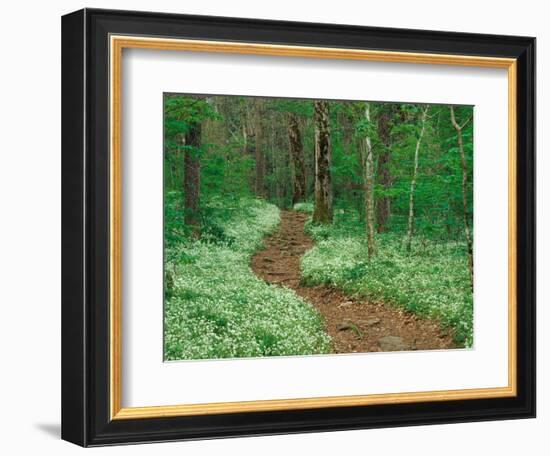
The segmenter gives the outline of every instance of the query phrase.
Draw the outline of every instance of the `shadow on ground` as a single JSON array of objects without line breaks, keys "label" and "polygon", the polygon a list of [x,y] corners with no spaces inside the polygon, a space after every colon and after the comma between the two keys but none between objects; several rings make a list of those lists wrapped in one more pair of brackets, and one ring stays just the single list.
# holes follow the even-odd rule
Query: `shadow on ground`
[{"label": "shadow on ground", "polygon": [[48,435],[51,437],[58,439],[61,437],[61,427],[59,423],[35,423],[34,427],[39,430]]}]

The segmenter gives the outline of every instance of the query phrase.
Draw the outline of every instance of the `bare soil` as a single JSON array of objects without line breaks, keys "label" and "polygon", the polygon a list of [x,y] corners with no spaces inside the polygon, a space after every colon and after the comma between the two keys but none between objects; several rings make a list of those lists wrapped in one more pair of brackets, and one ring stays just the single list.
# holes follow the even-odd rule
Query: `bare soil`
[{"label": "bare soil", "polygon": [[314,243],[304,232],[304,224],[309,217],[305,214],[293,211],[281,211],[281,224],[279,230],[265,239],[265,249],[256,253],[252,259],[251,267],[258,276],[271,284],[290,288],[314,306],[324,317],[326,332],[332,337],[334,353],[341,353],[442,349],[456,348],[450,332],[442,329],[440,323],[436,320],[421,318],[397,307],[380,302],[369,302],[357,297],[347,295],[341,291],[327,286],[304,286],[301,282],[300,259],[307,250],[313,247]]}]

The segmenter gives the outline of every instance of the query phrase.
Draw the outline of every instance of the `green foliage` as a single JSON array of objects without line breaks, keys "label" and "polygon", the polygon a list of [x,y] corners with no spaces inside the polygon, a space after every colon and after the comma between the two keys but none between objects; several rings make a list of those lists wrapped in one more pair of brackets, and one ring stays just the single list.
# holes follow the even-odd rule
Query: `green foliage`
[{"label": "green foliage", "polygon": [[[276,227],[279,222],[279,210],[273,205],[255,199],[225,199],[219,198],[206,201],[206,219],[203,223],[209,232],[198,241],[181,236],[178,243],[167,244],[166,271],[171,275],[172,285],[167,288],[165,304],[165,358],[169,360],[224,358],[330,353],[330,340],[323,330],[323,321],[315,309],[289,289],[269,285],[255,276],[249,268],[250,255],[262,245],[262,238]],[[176,205],[177,198],[167,198],[167,206]]]},{"label": "green foliage", "polygon": [[302,202],[294,204],[293,209],[296,211],[312,214],[314,210],[314,204],[310,202]]},{"label": "green foliage", "polygon": [[200,123],[206,119],[216,119],[218,116],[212,104],[208,98],[196,96],[188,96],[166,95],[164,101],[165,123],[165,136],[171,137],[179,133],[184,133],[194,124]]},{"label": "green foliage", "polygon": [[[164,179],[166,192],[178,192],[182,198],[184,159],[186,154],[196,154],[200,156],[201,162],[201,195],[207,200],[212,196],[220,195],[247,196],[251,194],[250,189],[246,183],[250,180],[254,167],[254,161],[252,157],[243,155],[241,151],[243,147],[242,138],[237,136],[230,141],[222,141],[218,138],[210,138],[212,130],[227,128],[222,124],[225,120],[216,101],[218,97],[205,97],[165,95],[165,142]],[[191,126],[196,123],[200,123],[208,128],[203,128],[202,145],[198,150],[184,144],[184,136]],[[235,112],[227,112],[226,116],[235,116]],[[242,100],[236,99],[238,108]],[[215,141],[209,142],[209,138]]]},{"label": "green foliage", "polygon": [[285,114],[288,113],[292,113],[298,115],[298,116],[311,117],[313,116],[313,102],[309,100],[290,99],[280,98],[275,99],[268,99],[268,108]]}]

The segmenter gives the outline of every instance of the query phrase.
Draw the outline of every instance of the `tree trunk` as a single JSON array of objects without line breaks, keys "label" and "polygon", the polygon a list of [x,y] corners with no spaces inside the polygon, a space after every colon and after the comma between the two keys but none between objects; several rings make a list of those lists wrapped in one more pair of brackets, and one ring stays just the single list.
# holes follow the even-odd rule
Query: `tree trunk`
[{"label": "tree trunk", "polygon": [[292,205],[305,200],[306,184],[306,179],[302,140],[299,126],[297,118],[295,114],[290,113],[288,116],[288,133],[290,149],[290,153],[292,160],[294,173],[293,174],[293,190]]},{"label": "tree trunk", "polygon": [[265,113],[263,100],[260,98],[256,98],[254,102],[254,117],[255,157],[255,194],[259,197],[265,197],[265,187],[264,183],[265,171],[265,158],[263,148],[264,147],[263,140],[263,118]]},{"label": "tree trunk", "polygon": [[184,220],[185,224],[193,227],[193,232],[195,236],[200,236],[200,208],[199,204],[200,196],[200,157],[199,155],[201,143],[201,123],[193,125],[185,135],[185,144],[187,147],[185,151],[184,162]]},{"label": "tree trunk", "polygon": [[408,226],[406,248],[407,252],[410,252],[411,248],[412,238],[413,233],[414,213],[414,195],[415,191],[418,168],[419,158],[419,152],[421,143],[425,130],[425,126],[428,109],[427,105],[422,112],[421,121],[421,130],[418,138],[416,144],[414,160],[413,176],[411,182],[409,200],[409,207]]},{"label": "tree trunk", "polygon": [[[253,111],[250,105],[250,99],[246,98],[244,102],[242,109],[243,122],[242,122],[244,145],[243,153],[245,157],[249,157],[255,160],[255,137],[253,117]],[[251,189],[251,193],[255,193],[256,180],[255,171],[254,169],[254,174],[250,173],[249,178],[249,188]]]},{"label": "tree trunk", "polygon": [[[372,145],[370,136],[367,133],[365,140],[365,154],[364,163],[365,177],[364,182],[366,227],[367,237],[368,258],[370,259],[375,253],[374,228],[374,166]],[[366,103],[365,112],[365,118],[370,124],[370,107],[369,103]]]},{"label": "tree trunk", "polygon": [[389,167],[391,139],[390,134],[391,127],[390,122],[391,118],[391,114],[393,107],[384,106],[378,117],[378,133],[382,146],[382,150],[378,158],[377,179],[384,193],[378,197],[376,202],[377,224],[377,228],[378,232],[383,232],[387,230],[391,207],[390,199],[385,192],[391,187],[391,176]]},{"label": "tree trunk", "polygon": [[332,223],[333,216],[332,197],[331,170],[330,172],[331,160],[330,133],[329,124],[329,111],[328,102],[321,100],[316,100],[314,104],[315,134],[315,206],[313,216],[313,223]]},{"label": "tree trunk", "polygon": [[465,235],[467,244],[468,256],[468,263],[472,287],[474,278],[473,273],[473,244],[469,220],[468,213],[467,183],[468,175],[462,136],[462,130],[468,121],[461,126],[457,123],[453,106],[450,106],[451,121],[457,133],[457,139],[458,147],[461,158],[462,172],[463,172],[462,181],[462,188],[463,210]]}]

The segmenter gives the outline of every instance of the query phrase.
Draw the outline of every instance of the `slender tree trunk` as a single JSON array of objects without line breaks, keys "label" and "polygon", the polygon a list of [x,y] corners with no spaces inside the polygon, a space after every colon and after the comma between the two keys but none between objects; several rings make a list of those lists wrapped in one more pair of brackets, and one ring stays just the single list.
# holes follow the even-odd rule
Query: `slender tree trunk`
[{"label": "slender tree trunk", "polygon": [[195,236],[200,236],[200,208],[199,204],[200,198],[200,160],[199,151],[201,144],[201,136],[202,128],[200,123],[193,125],[185,135],[185,143],[188,148],[185,150],[184,163],[184,220],[185,224],[193,227],[193,232]]},{"label": "slender tree trunk", "polygon": [[382,232],[387,231],[391,208],[391,202],[389,196],[385,193],[391,186],[391,176],[389,166],[390,159],[391,137],[390,133],[391,127],[391,115],[393,107],[384,105],[378,117],[378,133],[382,146],[382,150],[378,158],[377,179],[384,193],[378,197],[376,202],[377,222],[377,228],[378,232]]},{"label": "slender tree trunk", "polygon": [[[365,140],[365,154],[364,163],[365,177],[364,181],[365,185],[365,209],[367,240],[368,254],[369,260],[375,253],[374,226],[374,165],[372,145],[370,136],[367,133]],[[366,103],[365,112],[365,118],[370,124],[370,107],[369,103]]]},{"label": "slender tree trunk", "polygon": [[468,176],[462,134],[462,130],[466,124],[460,125],[458,124],[455,117],[454,107],[452,105],[450,108],[451,121],[457,133],[457,139],[458,147],[461,158],[462,172],[463,172],[462,181],[463,212],[464,220],[464,227],[468,253],[468,263],[472,286],[473,287],[474,272],[473,267],[473,243],[469,220],[468,211],[467,184]]},{"label": "slender tree trunk", "polygon": [[254,127],[255,145],[254,143],[255,151],[255,192],[258,197],[265,197],[265,187],[264,183],[265,171],[265,163],[263,133],[263,118],[265,113],[263,100],[260,98],[256,98],[254,104]]},{"label": "slender tree trunk", "polygon": [[330,172],[331,160],[330,131],[329,124],[329,111],[328,102],[321,100],[316,100],[314,104],[315,134],[315,206],[313,216],[313,222],[318,223],[332,223],[333,216],[332,197],[331,170]]},{"label": "slender tree trunk", "polygon": [[249,139],[252,135],[250,127],[249,116],[250,118],[248,106],[246,100],[241,107],[240,112],[242,122],[241,129],[242,127],[243,147],[242,153],[245,156],[249,155],[249,143],[250,143]]},{"label": "slender tree trunk", "polygon": [[293,205],[299,202],[303,202],[305,199],[306,185],[306,179],[302,140],[299,126],[297,118],[295,114],[291,113],[288,116],[288,133],[290,149],[290,153],[293,165],[293,192],[292,203]]},{"label": "slender tree trunk", "polygon": [[185,167],[184,162],[185,152],[182,148],[185,144],[185,134],[178,134],[176,139],[177,143],[177,152],[178,156],[175,165],[175,182],[178,187],[180,182],[183,182],[184,176],[184,171]]},{"label": "slender tree trunk", "polygon": [[[255,160],[255,135],[253,117],[253,111],[250,105],[250,99],[246,98],[242,110],[243,122],[242,122],[244,145],[243,153],[245,157],[248,157]],[[255,193],[256,181],[255,171],[249,175],[249,188],[251,189],[251,193]]]},{"label": "slender tree trunk", "polygon": [[419,158],[419,154],[421,142],[424,135],[428,109],[427,105],[422,112],[421,121],[421,130],[418,138],[416,144],[414,160],[413,176],[411,182],[409,200],[409,207],[408,226],[406,248],[407,252],[410,252],[411,248],[412,238],[413,234],[414,214],[414,196],[416,184],[418,170]]}]

